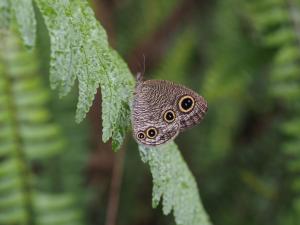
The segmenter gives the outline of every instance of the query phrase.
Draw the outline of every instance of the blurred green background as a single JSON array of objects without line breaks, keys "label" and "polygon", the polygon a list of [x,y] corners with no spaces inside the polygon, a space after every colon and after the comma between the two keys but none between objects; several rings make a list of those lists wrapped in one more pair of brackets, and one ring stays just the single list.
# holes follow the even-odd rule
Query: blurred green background
[{"label": "blurred green background", "polygon": [[[183,84],[195,90],[207,99],[209,108],[207,115],[200,125],[180,135],[176,142],[196,179],[204,206],[214,225],[295,225],[300,224],[300,59],[300,0],[216,0],[212,1],[194,0],[91,0],[90,3],[97,17],[108,33],[110,43],[124,58],[134,73],[145,71],[145,79],[164,79]],[[41,221],[51,221],[51,211],[42,212],[46,203],[55,215],[69,213],[65,224],[85,224],[153,225],[174,224],[172,216],[163,216],[160,209],[151,209],[151,196],[152,182],[148,167],[141,162],[136,143],[129,134],[125,146],[117,153],[112,152],[110,144],[101,143],[100,98],[98,94],[88,117],[83,124],[76,125],[74,121],[76,102],[76,90],[66,98],[60,99],[49,88],[49,37],[42,18],[38,14],[38,46],[35,52],[28,53],[21,47],[17,51],[18,40],[10,37],[3,41],[3,52],[12,52],[13,57],[4,53],[1,58],[11,70],[28,74],[26,84],[13,79],[19,89],[13,89],[21,99],[28,85],[38,86],[46,93],[42,108],[45,114],[42,120],[51,127],[53,137],[57,142],[48,154],[32,159],[39,186],[54,196],[38,196],[41,200]],[[0,202],[0,210],[8,210]],[[36,182],[28,177],[27,183]],[[7,120],[2,112],[0,119]],[[0,163],[6,160],[0,156]],[[0,177],[6,174],[0,170]],[[0,89],[0,98],[4,96]]]}]

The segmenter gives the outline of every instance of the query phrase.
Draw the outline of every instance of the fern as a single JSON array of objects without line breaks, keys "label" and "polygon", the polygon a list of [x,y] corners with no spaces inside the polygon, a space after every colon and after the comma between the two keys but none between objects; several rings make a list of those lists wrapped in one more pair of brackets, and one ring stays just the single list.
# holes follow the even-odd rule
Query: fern
[{"label": "fern", "polygon": [[[78,216],[71,221],[68,212],[77,213],[70,201],[66,202],[60,209],[61,216],[52,222],[44,219],[44,214],[51,215],[51,207],[41,207],[43,196],[47,196],[51,193],[44,193],[43,190],[38,190],[39,177],[31,171],[31,167],[36,163],[42,163],[46,160],[57,155],[64,147],[64,141],[61,137],[60,128],[54,123],[50,121],[50,113],[45,106],[49,98],[49,93],[43,87],[40,77],[36,74],[37,66],[34,62],[33,54],[26,51],[21,46],[18,40],[15,36],[5,31],[1,31],[2,43],[0,51],[0,150],[0,214],[0,224],[32,224],[36,223],[41,224],[73,224],[78,220]],[[59,204],[58,198],[62,198],[64,195],[51,194],[51,198],[47,200],[48,204],[57,205]]]},{"label": "fern", "polygon": [[73,195],[64,194],[39,193],[35,193],[35,203],[36,215],[35,219],[36,224],[43,225],[54,225],[58,224],[67,225],[78,225],[83,224],[82,217],[83,217],[82,212],[79,208],[75,209],[74,210],[74,206],[78,203]]},{"label": "fern", "polygon": [[10,19],[10,1],[8,0],[4,0],[0,2],[0,29],[3,28],[1,29],[7,28],[9,27]]},{"label": "fern", "polygon": [[153,188],[152,203],[153,207],[157,207],[162,197],[163,213],[167,216],[173,209],[176,224],[189,225],[197,225],[195,224],[207,225],[211,224],[200,202],[197,186],[195,181],[187,166],[178,150],[178,149],[175,143],[172,142],[156,148],[152,148],[143,146],[139,147],[142,158],[143,161],[148,163],[153,177]]},{"label": "fern", "polygon": [[33,5],[32,0],[23,0],[19,1],[11,1],[12,10],[14,17],[15,17],[18,24],[19,29],[22,34],[22,35],[25,45],[32,47],[35,43],[36,33],[36,23]]},{"label": "fern", "polygon": [[[152,207],[157,207],[162,198],[162,202],[163,214],[168,215],[172,210],[174,215],[176,224],[187,224],[191,225],[195,224],[211,224],[201,204],[196,183],[181,155],[175,143],[173,142],[156,148],[152,148],[143,146],[139,146],[140,153],[143,161],[149,164],[153,179]],[[190,60],[191,54],[195,48],[195,31],[190,27],[179,34],[170,48],[165,58],[165,59],[154,73],[154,77],[162,77],[165,79],[174,79],[178,82],[184,83],[186,78],[187,68],[191,64]]]},{"label": "fern", "polygon": [[50,177],[57,182],[46,186],[55,186],[55,189],[63,190],[69,192],[73,192],[80,193],[79,201],[84,201],[87,193],[86,188],[83,187],[85,176],[84,172],[88,162],[88,143],[90,133],[86,122],[79,124],[75,123],[73,116],[72,118],[74,107],[74,103],[77,97],[73,91],[70,95],[63,99],[53,98],[53,108],[55,120],[59,123],[67,140],[65,151],[60,154],[57,158],[49,162],[47,174],[49,177],[45,177],[46,182],[50,183],[51,179],[48,178]]},{"label": "fern", "polygon": [[[269,90],[272,97],[283,105],[285,109],[284,120],[280,125],[280,131],[286,136],[290,138],[281,145],[282,150],[289,159],[287,161],[287,169],[292,178],[290,188],[296,193],[300,193],[299,184],[300,180],[298,175],[300,162],[299,151],[300,147],[299,126],[299,116],[300,108],[299,103],[300,91],[300,68],[299,64],[300,56],[299,48],[300,40],[300,36],[299,32],[300,24],[299,14],[300,6],[298,2],[293,0],[289,1],[279,0],[265,0],[263,1],[256,1],[247,4],[248,8],[248,16],[251,20],[258,37],[262,46],[266,48],[271,48],[275,50],[272,60],[270,79],[270,86]],[[286,221],[294,222],[293,224],[299,221],[300,210],[299,205],[299,196],[292,200],[293,204],[294,214],[292,217],[290,209],[284,216]]]},{"label": "fern", "polygon": [[[105,142],[112,136],[113,149],[120,147],[130,124],[130,108],[134,86],[134,80],[127,66],[115,51],[109,47],[104,29],[98,24],[86,2],[80,0],[70,1],[64,1],[52,0],[48,1],[36,0],[37,6],[43,17],[50,35],[51,45],[50,80],[52,88],[58,88],[61,97],[69,93],[77,79],[79,87],[79,98],[77,106],[76,121],[80,122],[85,116],[91,105],[98,87],[101,86],[102,100],[103,138]],[[172,143],[156,149],[150,149],[140,146],[144,161],[149,163],[154,178],[153,205],[157,205],[161,196],[163,196],[163,210],[165,214],[169,213],[174,210],[176,224],[198,224],[205,225],[209,222],[200,202],[198,191],[195,181],[179,153],[176,144]],[[48,224],[60,223],[50,216],[39,211],[38,222]],[[53,201],[44,209],[55,209],[60,206],[60,202],[54,197],[49,194],[46,201]],[[61,224],[76,220],[76,213],[70,212],[62,215],[69,215],[70,220],[61,217]],[[64,210],[68,204],[67,200],[61,206]],[[32,138],[39,135],[39,131],[31,134]]]},{"label": "fern", "polygon": [[[202,92],[210,104],[210,113],[207,115],[210,122],[206,128],[207,136],[203,139],[207,144],[209,149],[214,152],[207,161],[210,163],[223,159],[231,149],[233,145],[234,138],[239,129],[243,114],[243,110],[246,104],[249,104],[249,97],[247,91],[251,81],[249,76],[252,69],[249,65],[254,63],[250,61],[256,54],[255,49],[249,41],[241,31],[240,23],[238,18],[241,7],[240,1],[230,0],[221,1],[217,4],[214,19],[211,26],[216,27],[216,33],[212,34],[211,41],[214,45],[209,48],[213,50],[207,53],[212,64],[207,68],[202,85]],[[226,18],[226,26],[224,26],[224,18]]]},{"label": "fern", "polygon": [[105,142],[112,136],[113,148],[115,149],[119,148],[130,125],[129,114],[130,116],[130,110],[128,106],[131,99],[134,82],[133,78],[125,63],[120,58],[116,52],[109,47],[106,34],[103,28],[97,22],[92,11],[84,1],[45,1],[37,0],[38,5],[43,15],[50,34],[51,44],[51,58],[50,79],[53,89],[58,86],[61,96],[67,95],[77,78],[79,85],[79,99],[77,109],[76,120],[79,122],[84,118],[91,105],[98,87],[101,86],[103,118],[103,141]]},{"label": "fern", "polygon": [[36,33],[36,23],[33,5],[31,0],[12,1],[10,0],[2,0],[0,3],[0,28],[9,28],[11,20],[15,19],[18,25],[19,30],[22,35],[23,40],[25,45],[31,47],[35,45]]}]

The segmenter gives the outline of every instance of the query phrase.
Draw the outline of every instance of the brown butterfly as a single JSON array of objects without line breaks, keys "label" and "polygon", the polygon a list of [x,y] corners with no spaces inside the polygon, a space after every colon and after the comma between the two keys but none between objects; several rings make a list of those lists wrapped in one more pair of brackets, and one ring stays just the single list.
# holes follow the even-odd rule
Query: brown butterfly
[{"label": "brown butterfly", "polygon": [[143,81],[139,73],[137,80],[137,83],[134,97],[132,119],[133,131],[135,139],[140,143],[146,145],[151,145],[153,146],[162,144],[173,139],[182,131],[199,123],[203,118],[208,109],[207,104],[204,98],[193,91],[181,85],[175,84],[175,83],[163,80],[149,80]]}]

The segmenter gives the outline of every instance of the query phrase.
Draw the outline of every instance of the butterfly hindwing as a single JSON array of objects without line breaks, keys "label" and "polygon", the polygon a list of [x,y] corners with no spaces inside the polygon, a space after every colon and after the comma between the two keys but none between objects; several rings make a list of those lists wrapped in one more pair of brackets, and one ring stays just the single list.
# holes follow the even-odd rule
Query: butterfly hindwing
[{"label": "butterfly hindwing", "polygon": [[180,132],[199,123],[203,119],[204,115],[207,110],[207,104],[203,97],[200,96],[193,91],[185,87],[168,81],[156,80],[148,80],[143,82],[138,83],[134,97],[132,119],[134,136],[137,140],[139,142],[146,145],[159,145],[175,138],[178,134]]}]

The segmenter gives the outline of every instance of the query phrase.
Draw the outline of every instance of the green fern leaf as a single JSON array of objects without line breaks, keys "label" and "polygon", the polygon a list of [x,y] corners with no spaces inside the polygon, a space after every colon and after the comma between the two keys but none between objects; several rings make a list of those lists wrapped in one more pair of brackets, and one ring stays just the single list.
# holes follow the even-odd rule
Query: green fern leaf
[{"label": "green fern leaf", "polygon": [[129,110],[134,82],[133,78],[127,66],[114,50],[109,47],[106,34],[104,30],[96,20],[92,11],[85,1],[47,1],[37,0],[38,7],[40,8],[50,34],[51,44],[51,61],[50,80],[53,88],[59,88],[61,96],[67,95],[77,78],[79,85],[79,99],[77,107],[76,120],[78,123],[84,118],[92,103],[98,87],[101,85],[103,118],[103,141],[107,141],[111,136],[113,140],[113,148],[116,149],[120,147],[130,123],[129,118],[130,111]]},{"label": "green fern leaf", "polygon": [[[117,148],[121,145],[130,122],[130,105],[134,88],[134,80],[127,66],[115,51],[109,47],[105,32],[96,20],[91,10],[86,3],[79,0],[71,1],[62,1],[52,0],[48,1],[36,0],[37,5],[44,19],[50,35],[51,45],[50,80],[52,88],[58,88],[61,96],[68,94],[77,79],[79,87],[79,100],[77,106],[76,120],[80,122],[85,116],[91,105],[98,87],[101,86],[103,121],[103,140],[107,141],[112,136],[113,142],[113,148]],[[157,206],[162,196],[163,200],[163,212],[168,215],[173,209],[176,223],[190,225],[196,224],[205,225],[210,224],[201,204],[196,183],[174,143],[170,143],[157,148],[151,148],[140,147],[143,159],[149,163],[154,178],[153,206]],[[71,211],[61,216],[57,210],[60,206],[64,209],[73,203],[58,201],[63,197],[56,195],[48,195],[41,197],[35,194],[36,203],[32,206],[42,210],[37,210],[38,224],[76,224],[75,220],[79,221],[76,214]],[[40,127],[28,127],[21,132],[25,134],[27,139],[48,139],[57,133],[55,126],[48,125],[43,132]],[[47,98],[47,94],[38,96],[34,94],[22,97],[20,94],[19,106],[36,104],[40,106]],[[47,112],[37,111],[41,119],[47,118]],[[19,89],[25,89],[31,85],[27,84],[19,86]],[[36,146],[30,149],[39,149],[38,141]],[[33,152],[34,157],[38,155],[34,150]],[[40,204],[46,199],[47,204]],[[27,112],[25,118],[30,119]],[[58,217],[52,217],[56,212]],[[53,143],[54,147],[60,145]],[[48,158],[49,154],[42,157]],[[8,131],[3,134],[7,135]]]},{"label": "green fern leaf", "polygon": [[163,212],[165,215],[169,214],[172,210],[175,218],[176,224],[189,225],[209,225],[210,222],[201,204],[196,183],[181,155],[175,143],[173,142],[154,148],[147,147],[140,145],[139,147],[142,158],[143,161],[148,163],[153,177],[153,192],[152,203],[153,207],[157,207],[162,197]]},{"label": "green fern leaf", "polygon": [[[260,24],[257,32],[261,39],[262,43],[277,50],[274,55],[271,71],[270,82],[270,95],[276,99],[281,100],[286,111],[279,127],[281,132],[287,137],[287,141],[283,142],[281,147],[283,152],[289,157],[286,164],[287,172],[291,176],[290,183],[290,188],[292,192],[299,192],[299,178],[298,174],[300,170],[300,166],[299,149],[300,149],[299,128],[300,121],[298,116],[300,111],[299,102],[300,93],[299,76],[300,72],[299,61],[300,57],[299,48],[299,39],[300,41],[299,30],[300,22],[299,15],[300,5],[298,1],[290,1],[278,0],[273,2],[268,0],[262,1],[254,1],[248,4],[251,12],[249,17],[254,21],[257,16],[264,18],[269,18],[269,22]],[[295,197],[291,202],[292,207],[287,210],[283,214],[282,219],[296,218],[294,223],[297,223],[300,211],[299,204],[299,197]],[[278,13],[271,16],[270,8]],[[250,7],[254,5],[261,5],[260,10],[255,7]],[[266,4],[270,7],[261,7]]]},{"label": "green fern leaf", "polygon": [[10,12],[11,8],[10,5],[10,1],[8,0],[4,0],[0,1],[0,28],[8,28],[10,23]]},{"label": "green fern leaf", "polygon": [[36,33],[36,22],[34,10],[32,0],[23,0],[15,1],[17,0],[13,0],[11,1],[10,1],[12,9],[13,14],[16,19],[20,32],[22,35],[23,40],[25,44],[26,45],[31,47],[35,45]]},{"label": "green fern leaf", "polygon": [[58,224],[67,225],[78,225],[83,224],[82,219],[82,215],[80,210],[74,210],[74,205],[76,204],[75,197],[71,195],[63,194],[54,194],[36,193],[35,196],[36,220],[36,223],[40,225],[54,225]]},{"label": "green fern leaf", "polygon": [[[64,207],[60,207],[59,216],[53,221],[46,218],[52,210],[46,207],[40,207],[42,200],[40,194],[36,194],[37,187],[39,183],[39,177],[34,175],[30,168],[33,161],[43,164],[45,160],[55,156],[63,150],[65,145],[64,141],[61,137],[60,128],[50,120],[50,113],[46,108],[49,98],[48,90],[43,87],[41,77],[36,73],[37,66],[32,52],[26,51],[17,38],[9,32],[1,31],[2,43],[0,50],[0,155],[1,159],[0,164],[0,224],[34,224],[37,219],[38,224],[74,224],[78,223],[80,215],[74,207],[76,205],[73,201],[65,203]],[[55,198],[56,195],[51,194],[48,202],[54,201],[54,204],[59,204],[58,199],[63,199],[64,194],[60,194]]]}]

